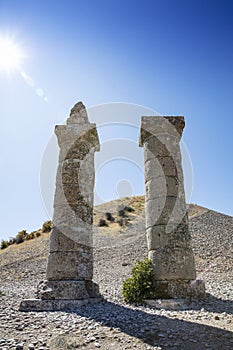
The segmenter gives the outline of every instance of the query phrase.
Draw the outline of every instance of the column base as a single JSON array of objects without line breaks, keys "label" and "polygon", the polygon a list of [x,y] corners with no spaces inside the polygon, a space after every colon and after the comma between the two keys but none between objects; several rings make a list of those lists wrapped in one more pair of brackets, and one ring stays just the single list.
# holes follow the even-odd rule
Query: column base
[{"label": "column base", "polygon": [[41,281],[38,285],[36,295],[38,299],[47,300],[61,299],[64,300],[79,300],[91,298],[95,298],[100,296],[99,289],[98,285],[91,280],[47,280]]},{"label": "column base", "polygon": [[184,299],[188,298],[190,300],[199,300],[204,298],[205,296],[205,284],[203,280],[199,280],[195,279],[197,280],[171,280],[159,281],[155,281],[155,289],[154,296],[155,294],[155,299]]},{"label": "column base", "polygon": [[99,288],[97,284],[90,280],[47,280],[41,281],[38,285],[36,295],[37,299],[30,299],[21,301],[19,309],[21,311],[48,311],[67,310],[71,310],[87,304],[92,303],[100,302],[102,298],[99,292]]},{"label": "column base", "polygon": [[85,305],[90,304],[98,303],[102,301],[104,299],[101,297],[97,298],[91,298],[79,300],[48,300],[32,299],[28,299],[21,301],[19,308],[19,311],[30,312],[35,311],[39,312],[48,311],[72,311],[77,309]]}]

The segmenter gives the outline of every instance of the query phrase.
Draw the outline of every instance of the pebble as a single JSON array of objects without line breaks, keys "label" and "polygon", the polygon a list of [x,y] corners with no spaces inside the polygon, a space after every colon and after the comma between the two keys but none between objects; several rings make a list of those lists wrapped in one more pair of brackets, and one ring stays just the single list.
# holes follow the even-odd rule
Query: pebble
[{"label": "pebble", "polygon": [[[122,283],[129,275],[132,267],[138,259],[146,258],[146,243],[141,234],[144,226],[139,222],[128,229],[129,235],[125,232],[119,245],[119,238],[109,237],[100,237],[96,244],[95,253],[95,267],[94,276],[108,302],[84,307],[74,313],[56,312],[21,313],[17,311],[20,299],[33,297],[38,281],[45,279],[47,243],[41,247],[37,245],[31,252],[26,251],[23,258],[18,257],[8,262],[4,251],[0,256],[0,289],[4,291],[7,297],[0,297],[0,349],[11,350],[19,349],[30,350],[47,350],[56,337],[63,339],[73,339],[89,350],[95,348],[120,350],[121,349],[155,350],[168,349],[201,349],[200,342],[203,349],[219,349],[230,350],[233,346],[233,330],[232,313],[233,297],[232,260],[233,256],[230,251],[225,255],[224,247],[232,247],[233,218],[214,214],[205,214],[190,221],[190,226],[194,239],[194,250],[201,259],[197,260],[197,267],[201,278],[205,279],[208,294],[205,300],[191,305],[187,310],[165,310],[153,309],[149,307],[128,305],[124,302],[121,295]],[[33,259],[36,250],[39,259]],[[124,261],[128,264],[122,267]],[[5,262],[1,260],[4,255]]]}]

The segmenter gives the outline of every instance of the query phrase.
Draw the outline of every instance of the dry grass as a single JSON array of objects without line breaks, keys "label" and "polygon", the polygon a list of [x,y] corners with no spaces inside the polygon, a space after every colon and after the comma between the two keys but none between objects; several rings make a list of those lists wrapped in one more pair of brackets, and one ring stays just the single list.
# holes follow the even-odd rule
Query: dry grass
[{"label": "dry grass", "polygon": [[195,204],[189,204],[189,212],[188,210],[189,219],[191,219],[195,217],[199,216],[209,211],[210,210],[206,208]]}]

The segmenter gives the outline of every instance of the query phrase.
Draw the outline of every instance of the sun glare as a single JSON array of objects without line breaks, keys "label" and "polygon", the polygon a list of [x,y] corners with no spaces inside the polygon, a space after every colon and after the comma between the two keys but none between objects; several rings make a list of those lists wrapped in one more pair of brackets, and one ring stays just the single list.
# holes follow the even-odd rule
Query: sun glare
[{"label": "sun glare", "polygon": [[21,48],[9,38],[0,38],[0,69],[8,71],[19,68],[21,61],[23,56]]}]

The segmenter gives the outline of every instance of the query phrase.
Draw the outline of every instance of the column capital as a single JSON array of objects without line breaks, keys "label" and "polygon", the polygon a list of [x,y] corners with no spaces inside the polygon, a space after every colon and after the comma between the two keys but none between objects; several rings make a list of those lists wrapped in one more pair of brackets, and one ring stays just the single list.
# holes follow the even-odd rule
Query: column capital
[{"label": "column capital", "polygon": [[88,119],[88,115],[85,107],[82,102],[77,102],[70,112],[70,116],[67,118],[66,125],[55,125],[55,133],[58,139],[58,143],[60,147],[65,143],[69,143],[71,146],[78,140],[76,139],[81,139],[86,142],[90,144],[90,146],[95,148],[95,152],[100,150],[100,145],[96,127],[96,124],[90,123]]},{"label": "column capital", "polygon": [[156,137],[163,136],[167,135],[177,139],[180,140],[185,125],[184,116],[142,116],[140,133],[139,146],[142,147],[146,141],[147,141],[152,137]]}]

